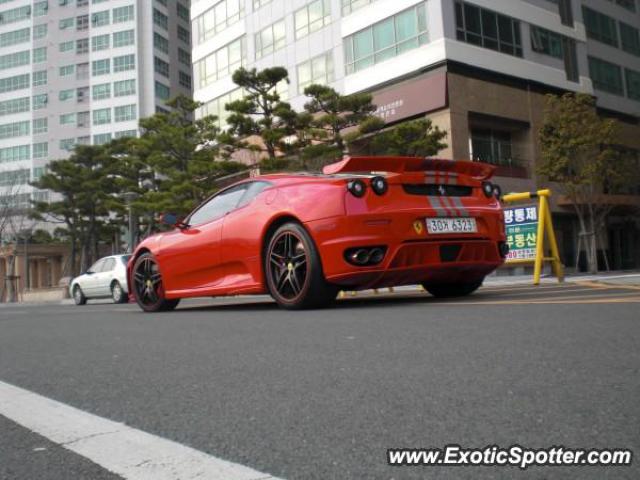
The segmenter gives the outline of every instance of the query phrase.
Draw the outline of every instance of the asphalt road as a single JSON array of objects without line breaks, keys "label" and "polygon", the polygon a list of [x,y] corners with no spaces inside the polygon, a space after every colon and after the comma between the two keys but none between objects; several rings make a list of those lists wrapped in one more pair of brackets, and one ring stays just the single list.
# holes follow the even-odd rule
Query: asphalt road
[{"label": "asphalt road", "polygon": [[[90,304],[86,306],[0,306],[0,380],[91,413],[284,479],[599,479],[638,479],[640,470],[640,287],[565,284],[538,287],[488,287],[461,301],[438,301],[423,293],[348,297],[331,309],[286,313],[262,298],[191,301],[169,314],[143,314],[133,305]],[[632,467],[535,467],[523,472],[511,467],[388,467],[385,450],[395,447],[440,447],[452,443],[470,447],[523,445],[528,447],[631,448],[636,454]],[[112,473],[0,416],[0,479],[113,479]]]}]

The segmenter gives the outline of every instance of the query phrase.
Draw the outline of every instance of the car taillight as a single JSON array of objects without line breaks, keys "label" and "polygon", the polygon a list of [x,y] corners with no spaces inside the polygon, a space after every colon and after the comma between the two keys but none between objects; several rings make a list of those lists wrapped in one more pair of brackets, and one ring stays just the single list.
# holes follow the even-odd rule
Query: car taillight
[{"label": "car taillight", "polygon": [[365,183],[359,179],[350,181],[347,185],[347,188],[350,193],[359,199],[365,195],[367,187]]}]

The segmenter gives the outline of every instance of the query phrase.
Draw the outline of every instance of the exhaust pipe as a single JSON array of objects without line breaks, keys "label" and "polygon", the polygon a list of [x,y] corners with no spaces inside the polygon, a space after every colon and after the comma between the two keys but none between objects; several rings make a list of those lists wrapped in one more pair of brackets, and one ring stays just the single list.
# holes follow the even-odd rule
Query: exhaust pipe
[{"label": "exhaust pipe", "polygon": [[369,262],[370,258],[370,253],[365,249],[359,249],[357,250],[351,254],[350,258],[351,258],[352,262],[358,265],[365,265]]}]

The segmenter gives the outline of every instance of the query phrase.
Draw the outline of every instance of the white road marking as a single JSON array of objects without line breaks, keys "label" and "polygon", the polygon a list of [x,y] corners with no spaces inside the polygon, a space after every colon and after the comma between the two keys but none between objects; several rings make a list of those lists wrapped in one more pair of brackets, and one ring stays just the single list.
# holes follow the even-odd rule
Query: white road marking
[{"label": "white road marking", "polygon": [[248,467],[223,460],[186,446],[80,410],[21,388],[0,381],[0,414],[38,434],[88,459],[106,469],[127,479],[136,480],[181,480],[194,479],[219,480],[279,480],[271,475],[259,472]]}]

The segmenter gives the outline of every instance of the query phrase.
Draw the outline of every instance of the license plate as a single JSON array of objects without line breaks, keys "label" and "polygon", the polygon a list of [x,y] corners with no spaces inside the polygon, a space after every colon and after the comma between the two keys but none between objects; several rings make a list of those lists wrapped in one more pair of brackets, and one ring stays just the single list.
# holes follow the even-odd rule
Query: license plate
[{"label": "license plate", "polygon": [[475,218],[427,218],[426,221],[427,230],[429,234],[467,233],[477,233],[477,226]]}]

